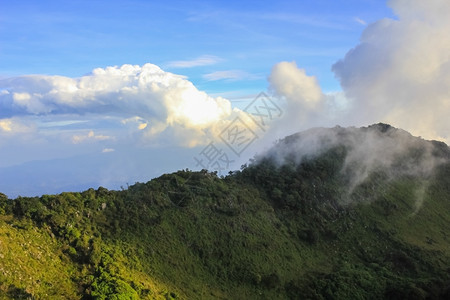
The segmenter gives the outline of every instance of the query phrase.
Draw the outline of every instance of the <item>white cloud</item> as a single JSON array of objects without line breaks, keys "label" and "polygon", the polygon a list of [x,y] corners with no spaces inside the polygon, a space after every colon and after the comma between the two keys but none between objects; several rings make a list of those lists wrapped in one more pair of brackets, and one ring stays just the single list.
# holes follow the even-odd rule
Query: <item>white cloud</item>
[{"label": "white cloud", "polygon": [[203,66],[212,65],[217,63],[221,61],[222,59],[216,56],[210,55],[204,55],[197,58],[190,60],[182,60],[169,62],[167,65],[170,68],[189,68]]},{"label": "white cloud", "polygon": [[146,123],[142,123],[138,125],[138,129],[141,130],[145,129],[146,128],[148,124]]},{"label": "white cloud", "polygon": [[0,130],[4,131],[5,132],[11,132],[12,130],[12,121],[9,119],[2,119],[4,120],[0,120]]},{"label": "white cloud", "polygon": [[27,133],[34,131],[34,126],[28,122],[24,121],[22,121],[18,118],[3,118],[5,119],[0,119],[0,136],[6,134],[10,135],[12,136],[16,134]]},{"label": "white cloud", "polygon": [[[67,115],[73,121],[109,122],[109,127],[115,122],[116,126],[134,124],[132,128],[143,133],[140,138],[151,137],[153,141],[158,135],[166,131],[171,132],[178,132],[183,138],[182,144],[197,144],[204,140],[207,131],[215,131],[211,129],[232,116],[231,102],[220,97],[213,98],[204,92],[197,89],[192,83],[181,76],[164,71],[155,65],[147,64],[142,66],[132,65],[125,65],[118,67],[96,68],[91,74],[78,78],[71,78],[59,76],[34,75],[5,79],[0,81],[0,87],[7,91],[0,94],[0,115],[9,118],[13,116],[29,116],[53,118]],[[85,136],[76,134],[72,138],[72,142],[78,143],[93,139]],[[96,128],[88,128],[89,122],[83,128],[88,130]],[[172,144],[177,144],[178,140],[173,140]],[[99,140],[99,136],[95,136],[95,140]],[[7,128],[6,122],[2,127]],[[178,128],[170,131],[169,128]]]},{"label": "white cloud", "polygon": [[[178,168],[197,168],[194,158],[205,145],[213,141],[221,144],[219,135],[235,117],[240,116],[243,120],[246,114],[237,108],[232,109],[230,101],[218,96],[213,97],[198,89],[184,77],[161,70],[158,66],[147,64],[142,66],[128,65],[95,69],[90,74],[77,78],[59,76],[33,75],[0,79],[0,155],[9,159],[0,161],[0,174],[15,174],[16,182],[12,179],[2,185],[7,193],[14,195],[31,193],[27,186],[39,186],[39,193],[66,190],[75,183],[85,187],[103,185],[117,188],[127,182],[143,181]],[[67,165],[63,172],[53,172],[55,165],[63,163]],[[38,176],[46,172],[46,177]],[[25,173],[32,176],[27,179]],[[24,187],[21,182],[28,182]],[[257,126],[251,122],[249,126]]]},{"label": "white cloud", "polygon": [[76,144],[81,143],[87,141],[99,141],[112,140],[115,138],[110,136],[105,135],[101,135],[95,134],[93,130],[90,130],[87,134],[81,135],[74,135],[72,138],[72,143]]},{"label": "white cloud", "polygon": [[224,80],[246,80],[257,79],[258,77],[241,70],[227,70],[223,71],[217,71],[203,75],[203,78],[209,81]]},{"label": "white cloud", "polygon": [[448,121],[450,113],[450,34],[450,2],[445,0],[420,1],[422,0],[393,0],[388,2],[397,15],[399,20],[383,19],[368,26],[362,34],[359,45],[347,53],[345,57],[334,65],[333,69],[353,106],[351,118],[358,123],[383,121],[408,130],[414,134],[430,138],[438,138],[450,141],[450,125]]},{"label": "white cloud", "polygon": [[331,94],[324,94],[321,89],[318,80],[313,76],[307,75],[305,70],[298,68],[295,62],[281,62],[273,66],[269,79],[271,93],[278,99],[278,105],[282,108],[283,112],[282,118],[275,120],[270,127],[268,132],[262,140],[258,142],[262,148],[271,146],[273,141],[291,134],[317,126],[326,126],[331,124],[335,121],[336,113],[342,109],[343,104],[339,93]]},{"label": "white cloud", "polygon": [[424,2],[417,0],[412,1],[394,0],[389,2],[398,16],[398,20],[390,19],[383,19],[371,24],[365,29],[357,46],[349,51],[344,58],[336,63],[332,68],[341,83],[345,96],[339,93],[324,95],[316,79],[307,75],[293,63],[283,62],[274,67],[269,78],[271,88],[276,94],[286,99],[288,107],[286,119],[279,129],[289,130],[291,126],[297,130],[315,126],[353,125],[358,126],[381,122],[389,123],[409,131],[413,134],[429,139],[438,139],[450,142],[450,44],[450,2],[436,0]]},{"label": "white cloud", "polygon": [[318,106],[323,99],[323,94],[316,78],[311,76],[307,76],[304,70],[298,68],[295,62],[282,62],[275,65],[273,68],[269,79],[271,86],[277,94],[282,95],[290,100],[290,103],[297,103],[303,107],[312,109]]},{"label": "white cloud", "polygon": [[358,17],[355,17],[354,20],[358,23],[365,26],[366,24],[367,26],[367,22],[362,19]]}]

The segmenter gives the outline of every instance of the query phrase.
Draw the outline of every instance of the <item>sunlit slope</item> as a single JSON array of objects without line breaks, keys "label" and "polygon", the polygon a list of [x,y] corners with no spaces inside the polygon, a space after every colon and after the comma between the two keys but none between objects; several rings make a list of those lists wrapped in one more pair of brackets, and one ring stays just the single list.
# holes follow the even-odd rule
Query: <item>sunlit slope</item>
[{"label": "sunlit slope", "polygon": [[184,171],[165,175],[146,183],[138,183],[122,191],[109,191],[103,188],[74,193],[1,201],[1,226],[0,295],[5,298],[34,297],[38,299],[58,298],[61,294],[70,299],[280,299],[445,299],[450,295],[450,150],[444,143],[424,141],[383,123],[366,128],[315,129],[288,137],[245,167],[222,179],[213,173]]}]

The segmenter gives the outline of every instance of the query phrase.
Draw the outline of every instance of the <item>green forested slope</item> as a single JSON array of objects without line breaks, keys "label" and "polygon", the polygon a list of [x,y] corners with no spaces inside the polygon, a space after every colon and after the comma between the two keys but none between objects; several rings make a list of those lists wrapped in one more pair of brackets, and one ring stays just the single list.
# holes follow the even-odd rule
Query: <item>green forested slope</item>
[{"label": "green forested slope", "polygon": [[[147,183],[138,183],[120,191],[109,191],[103,188],[81,192],[11,200],[0,195],[0,298],[13,299],[294,299],[448,299],[450,294],[450,150],[445,144],[420,140],[386,125],[381,124],[363,129],[325,129],[311,134],[322,137],[317,141],[308,140],[311,132],[288,137],[250,164],[224,178],[218,178],[215,173],[184,171],[164,175]],[[379,146],[384,150],[370,157],[360,154],[361,139],[369,133],[372,139],[368,151]],[[381,157],[392,148],[387,138],[407,146],[401,151],[394,151],[394,158]],[[305,145],[320,145],[302,153]]]}]

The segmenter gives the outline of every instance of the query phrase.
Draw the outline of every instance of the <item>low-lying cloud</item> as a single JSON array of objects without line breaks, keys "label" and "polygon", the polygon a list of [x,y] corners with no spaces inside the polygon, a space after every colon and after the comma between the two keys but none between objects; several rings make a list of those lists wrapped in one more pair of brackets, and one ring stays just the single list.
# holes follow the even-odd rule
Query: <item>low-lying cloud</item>
[{"label": "low-lying cloud", "polygon": [[[416,189],[416,202],[415,213],[419,210],[423,202],[429,180],[435,173],[436,167],[449,161],[445,155],[439,155],[435,145],[418,137],[414,137],[406,131],[383,124],[379,124],[363,128],[348,127],[320,128],[314,128],[288,137],[280,141],[271,149],[257,157],[257,162],[261,159],[269,158],[279,166],[294,164],[297,168],[304,161],[315,158],[331,150],[344,155],[341,167],[338,171],[340,178],[346,180],[345,195],[341,200],[343,204],[352,200],[351,196],[362,183],[375,174],[382,178],[381,183],[376,180],[371,182],[373,188],[380,192],[389,188],[386,183],[400,178],[414,178],[419,180]],[[367,195],[358,200],[366,201],[371,200]]]},{"label": "low-lying cloud", "polygon": [[[343,93],[324,93],[315,77],[308,75],[293,62],[282,62],[275,65],[269,78],[270,88],[274,95],[286,101],[285,117],[272,128],[275,137],[281,138],[287,133],[291,133],[317,126],[360,126],[381,122],[388,123],[406,130],[417,136],[450,142],[450,29],[450,2],[445,0],[419,1],[393,0],[388,2],[399,19],[383,19],[368,25],[362,34],[359,44],[331,67],[343,88]],[[378,170],[386,170],[390,172],[389,176],[415,175],[427,179],[442,160],[432,155],[433,146],[400,130],[388,130],[387,134],[376,130],[345,129],[353,134],[342,134],[342,129],[323,129],[319,128],[302,133],[301,139],[284,147],[281,143],[268,153],[280,163],[294,151],[299,162],[306,156],[319,154],[337,145],[347,144],[348,151],[342,173],[350,177],[350,191]],[[404,161],[399,166],[399,157],[412,157],[411,150],[421,154],[420,159]],[[417,210],[421,205],[426,186],[421,186],[418,190]]]}]

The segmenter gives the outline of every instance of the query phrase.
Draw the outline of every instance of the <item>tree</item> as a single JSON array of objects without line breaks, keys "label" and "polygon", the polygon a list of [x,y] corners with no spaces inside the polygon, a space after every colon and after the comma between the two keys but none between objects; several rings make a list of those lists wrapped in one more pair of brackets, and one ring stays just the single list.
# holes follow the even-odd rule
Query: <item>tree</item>
[{"label": "tree", "polygon": [[8,202],[8,198],[5,194],[1,193],[0,194],[0,215],[5,214],[7,209]]}]

